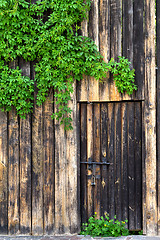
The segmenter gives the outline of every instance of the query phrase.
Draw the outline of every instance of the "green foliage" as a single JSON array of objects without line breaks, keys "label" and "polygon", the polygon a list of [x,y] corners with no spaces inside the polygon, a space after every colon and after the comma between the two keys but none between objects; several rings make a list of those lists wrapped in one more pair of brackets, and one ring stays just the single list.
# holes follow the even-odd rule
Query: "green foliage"
[{"label": "green foliage", "polygon": [[29,80],[26,76],[21,76],[21,69],[9,69],[10,63],[21,57],[27,61],[35,61],[35,70],[36,74],[34,80],[38,89],[37,98],[37,104],[40,105],[45,101],[50,88],[54,88],[54,94],[58,107],[58,111],[52,115],[65,125],[65,129],[72,129],[71,109],[68,106],[68,102],[71,98],[70,93],[74,92],[72,85],[75,80],[80,81],[83,75],[89,75],[101,80],[106,76],[106,71],[111,71],[119,92],[123,93],[125,91],[130,94],[137,89],[134,83],[134,70],[130,70],[128,59],[121,57],[118,64],[112,58],[109,63],[105,63],[94,42],[88,37],[79,36],[78,32],[80,28],[79,24],[86,16],[86,12],[90,9],[91,0],[76,0],[39,0],[33,5],[30,0],[1,0],[0,3],[0,88],[0,107],[9,112],[12,106],[15,106],[19,115],[23,117],[28,113],[32,111],[33,105],[33,97],[34,85],[33,80]]},{"label": "green foliage", "polygon": [[125,228],[125,225],[127,221],[120,221],[116,220],[116,215],[113,220],[112,218],[110,221],[108,213],[105,215],[105,219],[104,217],[102,217],[99,219],[97,219],[97,215],[95,212],[95,215],[89,218],[88,223],[83,223],[82,228],[81,235],[90,235],[94,237],[96,236],[107,237],[112,237],[125,236],[129,235],[129,233],[128,229]]}]

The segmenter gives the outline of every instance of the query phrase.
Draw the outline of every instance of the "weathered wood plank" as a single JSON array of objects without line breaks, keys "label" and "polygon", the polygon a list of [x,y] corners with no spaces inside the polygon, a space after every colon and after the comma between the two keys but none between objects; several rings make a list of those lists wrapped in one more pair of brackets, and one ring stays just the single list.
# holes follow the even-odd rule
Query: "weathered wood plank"
[{"label": "weathered wood plank", "polygon": [[145,137],[145,150],[146,154],[145,159],[146,183],[146,223],[147,235],[157,235],[157,206],[156,175],[156,163],[157,159],[156,158],[156,85],[155,62],[155,1],[146,0],[145,5],[145,98],[144,115]]},{"label": "weathered wood plank", "polygon": [[133,68],[133,0],[127,0],[124,2],[123,0],[123,29],[122,27],[123,33],[123,56],[124,56],[130,60]]},{"label": "weathered wood plank", "polygon": [[[109,162],[108,145],[108,108],[106,103],[102,103],[104,104],[101,104],[101,162]],[[101,175],[101,185],[102,183],[101,190],[101,216],[103,216],[105,212],[109,213],[109,203],[108,192],[109,188],[108,183],[109,176],[108,174],[109,166],[104,165],[102,166]]]},{"label": "weathered wood plank", "polygon": [[108,105],[108,141],[108,149],[109,161],[111,164],[109,167],[109,203],[109,210],[110,218],[114,218],[115,214],[115,190],[114,192],[115,184],[115,171],[114,173],[115,165],[114,167],[115,156],[114,147],[115,149],[114,133],[115,129],[114,126],[115,108],[114,104],[110,103]]},{"label": "weathered wood plank", "polygon": [[134,149],[135,151],[134,146],[134,116],[135,118],[134,111],[134,104],[133,102],[129,102],[128,105],[128,144],[128,179],[129,197],[129,228],[130,230],[134,230],[135,228],[135,200],[134,196],[135,192],[135,174]]},{"label": "weathered wood plank", "polygon": [[135,224],[135,229],[142,229],[142,111],[141,106],[142,106],[140,102],[136,103],[135,104],[135,145],[134,149],[135,155],[135,195],[136,193],[135,202],[135,220],[136,226]]},{"label": "weathered wood plank", "polygon": [[[89,37],[91,37],[97,46],[98,50],[99,48],[99,11],[98,6],[99,0],[95,0],[91,2],[91,8],[89,14],[89,30],[88,28],[89,33]],[[88,87],[89,95],[89,101],[99,101],[99,81],[95,80],[93,77],[89,77]]]},{"label": "weathered wood plank", "polygon": [[[20,225],[19,212],[20,208],[19,201],[20,194],[19,189],[19,122],[17,114],[15,109],[13,109],[9,112],[8,133],[8,233],[11,234],[18,234]],[[10,64],[11,68],[16,68],[19,62],[15,61]]]},{"label": "weathered wood plank", "polygon": [[[20,233],[23,234],[31,234],[31,120],[30,115],[26,115],[26,119],[20,119]],[[20,59],[19,60],[19,66],[21,70],[22,68],[22,74],[26,76],[30,77],[30,62],[25,62],[22,58]]]},{"label": "weathered wood plank", "polygon": [[[121,56],[121,16],[121,0],[111,0],[110,3],[110,9],[111,17],[110,15],[111,23],[111,30],[110,34],[111,38],[111,56],[109,57],[113,58],[117,61],[118,60],[118,56]],[[114,82],[111,78],[109,82],[110,86],[110,100],[113,101],[118,101],[122,99],[121,94],[119,94]]]},{"label": "weathered wood plank", "polygon": [[159,175],[160,171],[160,123],[159,125],[160,119],[160,55],[158,54],[160,50],[160,11],[157,9],[160,9],[160,1],[158,0],[156,2],[156,6],[157,12],[156,10],[157,17],[156,15],[157,19],[156,27],[157,39],[156,49],[157,53],[156,57],[157,59],[157,86],[156,84],[157,92],[157,110],[156,108],[157,114],[157,154],[158,172],[158,194],[157,192],[158,198],[158,235],[160,235],[160,173]]},{"label": "weathered wood plank", "polygon": [[7,177],[8,157],[7,148],[8,144],[7,133],[7,113],[0,111],[0,234],[7,234],[8,228],[8,212],[7,206],[8,204],[7,191],[8,179],[7,181],[8,175]]},{"label": "weathered wood plank", "polygon": [[[93,106],[92,104],[88,104],[87,107],[87,160],[88,162],[92,162],[93,160]],[[92,182],[92,172],[88,165],[87,174],[88,178],[87,189],[87,196],[88,214],[88,218],[94,214],[94,205],[93,192],[93,188],[91,184]]]},{"label": "weathered wood plank", "polygon": [[17,114],[15,109],[11,109],[13,110],[9,113],[9,123],[8,127],[9,135],[9,150],[8,177],[8,228],[9,234],[18,234],[19,232],[20,223],[19,214],[19,163],[19,126]]},{"label": "weathered wood plank", "polygon": [[[78,218],[78,211],[77,190],[77,186],[78,188],[77,181],[77,175],[78,171],[77,160],[77,114],[76,93],[76,83],[73,83],[73,92],[71,95],[71,99],[68,104],[72,111],[71,115],[72,121],[73,130],[70,130],[66,131],[66,147],[67,145],[66,154],[66,159],[67,163],[66,170],[66,189],[67,193],[66,204],[66,215],[68,215],[69,223],[69,232],[73,234],[73,233],[77,233],[78,229],[80,228],[80,224]],[[62,141],[61,144],[63,144]]]},{"label": "weathered wood plank", "polygon": [[[96,162],[100,162],[100,105],[101,104],[97,103],[95,104],[94,105],[94,110],[93,129],[94,129],[93,134],[93,161]],[[100,207],[101,201],[101,172],[100,165],[93,165],[93,168],[92,173],[95,174],[95,186],[93,186],[94,196],[94,212],[97,212],[97,217],[100,218],[101,214],[101,205]],[[94,171],[95,169],[95,173]],[[93,180],[92,181],[93,183]]]},{"label": "weathered wood plank", "polygon": [[[78,222],[78,227],[77,232],[80,232],[81,230],[81,222],[82,224],[81,218],[82,220],[81,215],[81,181],[80,177],[81,171],[81,163],[80,165],[81,158],[80,153],[81,155],[81,129],[80,131],[81,125],[81,106],[78,102],[76,105],[77,105],[76,120],[77,124],[76,122],[77,139],[77,206],[78,204],[77,208]],[[85,177],[86,179],[86,174]]]},{"label": "weathered wood plank", "polygon": [[[81,81],[77,81],[77,100],[80,101],[87,101],[89,100],[88,96],[89,98],[88,93],[88,87],[89,81],[88,76],[86,76],[84,75],[82,80]],[[84,36],[88,37],[88,19],[85,19],[81,24],[81,32],[82,36]],[[88,18],[88,13],[87,16]]]},{"label": "weathered wood plank", "polygon": [[115,121],[114,125],[115,123],[114,129],[115,127],[114,134],[114,138],[115,144],[114,142],[115,149],[114,147],[115,157],[115,213],[117,217],[117,219],[121,220],[121,201],[121,104],[119,103],[115,103]]},{"label": "weathered wood plank", "polygon": [[[109,0],[100,0],[99,5],[99,15],[100,13],[99,22],[99,47],[101,55],[104,57],[104,61],[107,62],[110,60],[110,7]],[[110,76],[108,72],[107,76],[102,83],[99,83],[99,97],[100,101],[105,101],[109,100],[109,85],[108,80]]]},{"label": "weathered wood plank", "polygon": [[[81,219],[82,223],[86,223],[88,219],[87,220],[88,215],[87,194],[87,181],[86,177],[87,169],[87,165],[85,164],[81,164]],[[80,146],[81,146],[80,150],[81,156],[81,162],[86,162],[87,160],[87,105],[85,104],[81,104],[81,117],[80,115],[81,121],[81,142]]]},{"label": "weathered wood plank", "polygon": [[143,219],[142,223],[143,227],[143,234],[146,234],[147,233],[146,218],[147,220],[146,215],[147,215],[146,210],[146,177],[145,160],[146,156],[145,151],[145,135],[144,118],[144,102],[142,102],[142,213]]},{"label": "weathered wood plank", "polygon": [[53,90],[50,90],[49,95],[43,105],[43,139],[44,153],[43,151],[44,157],[43,156],[44,162],[44,185],[43,189],[44,201],[44,234],[53,234],[54,228],[54,217],[55,219],[54,212],[54,196],[55,198],[54,187],[55,183],[54,182],[54,134],[54,124],[52,119],[51,116],[53,113]]},{"label": "weathered wood plank", "polygon": [[[121,147],[122,161],[121,165],[122,169],[122,210],[123,208],[122,215],[122,220],[129,219],[128,210],[129,201],[128,184],[128,152],[127,148],[128,142],[128,132],[127,115],[127,108],[128,106],[126,102],[122,103],[122,107],[121,112],[122,110],[121,116],[122,126]],[[128,223],[127,222],[126,227],[128,227]]]},{"label": "weathered wood plank", "polygon": [[[123,56],[124,56],[129,59],[130,63],[131,61],[131,66],[133,69],[133,0],[129,0],[125,1],[122,1],[123,5],[123,25],[122,32],[123,52]],[[128,94],[123,94],[123,99],[128,99],[126,100],[133,98],[133,97],[126,95]]]},{"label": "weathered wood plank", "polygon": [[133,12],[134,10],[133,21],[134,25],[133,26],[133,66],[135,70],[135,82],[138,87],[137,91],[135,93],[134,99],[144,99],[144,31],[143,27],[144,23],[143,17],[144,7],[144,1],[134,0],[133,5]]},{"label": "weathered wood plank", "polygon": [[[59,123],[56,119],[55,122],[55,233],[60,234],[69,233],[70,231],[70,220],[68,215],[67,206],[67,190],[68,186],[67,172],[68,166],[67,157],[66,152],[67,154],[66,134],[65,129],[64,131],[64,126],[59,124]],[[56,104],[54,108],[56,112],[58,109]]]},{"label": "weathered wood plank", "polygon": [[[43,112],[42,110],[42,106],[37,106],[36,103],[36,95],[37,89],[34,94],[34,108],[32,118],[32,234],[35,235],[39,235],[43,234],[43,227],[44,225],[43,220],[44,222],[43,215],[43,174],[44,162],[43,155],[44,157],[43,148],[43,121],[42,116]],[[32,62],[31,77],[32,78],[34,78],[34,74],[35,74],[33,67],[33,63]]]}]

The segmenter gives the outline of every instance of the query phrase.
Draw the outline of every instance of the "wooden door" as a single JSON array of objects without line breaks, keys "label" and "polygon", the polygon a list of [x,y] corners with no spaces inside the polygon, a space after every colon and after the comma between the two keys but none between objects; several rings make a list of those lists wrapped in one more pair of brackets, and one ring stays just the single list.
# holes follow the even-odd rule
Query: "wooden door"
[{"label": "wooden door", "polygon": [[138,230],[142,229],[142,102],[124,102],[100,103],[87,104],[81,103],[80,111],[81,133],[81,218],[82,222],[86,222],[88,218],[96,212],[99,217],[103,215],[107,211],[112,219],[116,215],[119,220],[123,220],[128,219],[128,228],[131,230]]}]

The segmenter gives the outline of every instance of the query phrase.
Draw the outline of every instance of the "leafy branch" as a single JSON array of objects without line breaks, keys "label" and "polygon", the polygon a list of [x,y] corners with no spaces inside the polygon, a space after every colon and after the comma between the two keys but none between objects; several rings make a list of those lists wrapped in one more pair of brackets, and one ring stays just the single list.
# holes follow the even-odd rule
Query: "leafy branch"
[{"label": "leafy branch", "polygon": [[[54,95],[58,110],[52,117],[60,120],[60,123],[65,125],[65,129],[72,129],[71,109],[68,106],[68,101],[71,99],[70,94],[74,91],[72,85],[74,81],[81,81],[84,75],[92,76],[99,80],[105,78],[108,71],[112,73],[119,92],[123,93],[125,90],[128,94],[132,94],[137,88],[134,83],[134,70],[131,70],[129,61],[123,57],[119,57],[119,62],[115,62],[112,58],[108,63],[103,62],[103,58],[99,53],[95,44],[89,37],[78,36],[79,24],[86,16],[86,12],[90,9],[91,0],[76,0],[46,0],[38,1],[34,4],[26,0],[1,0],[0,3],[0,108],[10,112],[12,106],[16,107],[17,114],[24,118],[27,113],[32,112],[33,106],[33,102],[34,82],[35,80],[38,89],[37,98],[37,104],[40,105],[45,101],[50,88],[54,88]],[[34,81],[21,74],[20,68],[14,69],[9,68],[10,63],[20,57],[28,61],[36,61],[35,68],[36,74]]]}]

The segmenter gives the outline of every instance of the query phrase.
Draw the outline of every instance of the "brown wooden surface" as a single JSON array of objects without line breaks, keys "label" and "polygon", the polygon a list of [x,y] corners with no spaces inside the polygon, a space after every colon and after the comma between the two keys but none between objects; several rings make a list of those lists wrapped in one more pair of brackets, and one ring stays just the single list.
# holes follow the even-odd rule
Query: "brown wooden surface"
[{"label": "brown wooden surface", "polygon": [[[19,213],[20,209],[20,204],[19,200],[20,196],[19,175],[19,119],[14,108],[9,112],[8,127],[8,233],[11,234],[15,234],[19,233],[20,225],[20,217]],[[15,61],[11,63],[11,68],[16,68],[19,62]]]},{"label": "brown wooden surface", "polygon": [[7,193],[7,183],[8,185],[7,177],[8,167],[7,169],[8,163],[8,155],[7,151],[8,141],[7,134],[8,136],[7,129],[7,113],[0,111],[0,233],[3,234],[7,234],[8,228],[8,213],[7,206],[8,202]]},{"label": "brown wooden surface", "polygon": [[[87,157],[86,161],[89,162],[93,162],[93,104],[88,104],[87,106],[86,104],[87,110],[87,125],[86,123],[87,129],[84,130],[87,132]],[[87,214],[88,218],[94,214],[94,204],[93,193],[93,189],[91,185],[92,181],[92,173],[91,169],[87,167],[87,172],[86,170],[87,178],[87,210],[88,210]]]},{"label": "brown wooden surface", "polygon": [[[43,119],[42,112],[43,114],[42,106],[37,106],[36,103],[36,93],[35,91],[34,98],[35,96],[34,104],[34,108],[32,118],[32,233],[35,235],[39,235],[43,234],[44,220],[43,216],[44,216],[43,202],[44,196],[43,188],[44,182],[43,174],[44,164],[43,133]],[[30,77],[34,78],[34,74],[33,67],[32,65],[32,76]]]},{"label": "brown wooden surface", "polygon": [[[89,12],[89,23],[88,32],[88,36],[91,37],[97,46],[98,50],[99,48],[99,7],[98,9],[99,0],[95,0],[91,2],[91,8]],[[93,77],[89,77],[88,88],[88,95],[89,101],[98,101],[99,99],[99,82],[94,79]]]},{"label": "brown wooden surface", "polygon": [[[157,114],[157,155],[158,169],[158,173],[160,173],[160,123],[159,125],[160,117],[160,56],[159,54],[157,54],[157,85],[156,84],[157,92],[157,110],[156,108]],[[158,53],[159,53],[160,49],[160,11],[157,11],[157,26],[156,24],[157,30],[156,28],[157,36],[157,53]],[[158,194],[157,192],[158,198],[158,235],[160,235],[160,174],[158,174]],[[160,9],[160,0],[156,1],[156,8],[159,9]]]},{"label": "brown wooden surface", "polygon": [[54,212],[54,208],[55,188],[54,190],[55,179],[54,172],[55,174],[54,167],[54,163],[55,165],[54,158],[54,122],[51,117],[53,113],[53,107],[54,109],[53,102],[53,91],[51,90],[47,99],[43,105],[43,145],[44,149],[43,154],[44,154],[43,158],[44,164],[44,184],[43,188],[44,200],[44,234],[53,234],[54,230],[54,218],[55,220]]},{"label": "brown wooden surface", "polygon": [[[77,130],[76,126],[77,122],[76,103],[76,84],[74,84],[74,93],[71,97],[71,101],[69,103],[70,108],[73,110],[72,115],[73,122],[72,122],[74,129],[71,131],[65,131],[63,125],[58,125],[60,124],[55,120],[55,217],[55,232],[63,234],[64,233],[75,233],[79,227],[78,213],[77,192],[77,175],[78,171],[77,166]],[[55,111],[57,111],[57,107],[55,105]]]},{"label": "brown wooden surface", "polygon": [[[82,222],[86,221],[87,216],[89,217],[95,213],[96,211],[98,216],[103,215],[107,212],[112,219],[116,215],[119,220],[123,220],[128,219],[128,226],[130,230],[135,230],[139,231],[142,227],[142,174],[141,170],[142,162],[142,107],[140,102],[117,102],[115,103],[107,103],[81,104],[81,185],[81,206]],[[107,162],[111,165],[96,165],[96,171],[94,172],[93,165],[88,164],[84,164],[84,162]],[[93,173],[95,176],[95,185],[93,185]],[[85,177],[86,171],[89,176]],[[87,155],[85,147],[87,144]],[[86,111],[88,116],[86,118]]]},{"label": "brown wooden surface", "polygon": [[74,83],[73,85],[74,91],[73,95],[72,93],[71,95],[71,99],[69,102],[69,106],[72,110],[71,116],[73,121],[72,122],[73,130],[66,131],[66,160],[67,164],[66,169],[66,190],[67,194],[66,205],[67,212],[65,213],[68,215],[69,223],[69,232],[72,233],[76,233],[80,228],[80,223],[78,217],[78,205],[77,198],[78,200],[77,189],[78,188],[77,181],[78,168],[77,159],[77,152],[78,146],[77,137],[77,114],[76,93],[76,83]]},{"label": "brown wooden surface", "polygon": [[[20,233],[23,234],[29,234],[31,231],[31,116],[27,114],[26,119],[20,119],[20,148]],[[30,62],[25,62],[22,58],[20,59],[19,60],[19,66],[22,70],[22,74],[26,76],[30,77]]]},{"label": "brown wooden surface", "polygon": [[19,233],[20,222],[20,218],[19,211],[20,210],[19,199],[20,195],[19,190],[19,143],[19,129],[18,118],[15,109],[13,109],[9,114],[9,120],[8,131],[9,137],[8,135],[9,140],[8,165],[8,228],[9,234],[15,234]]},{"label": "brown wooden surface", "polygon": [[[103,215],[105,211],[109,212],[112,219],[116,213],[119,219],[129,219],[128,225],[130,229],[141,229],[143,220],[143,232],[149,235],[157,234],[157,222],[160,235],[160,199],[159,195],[160,189],[159,184],[160,180],[159,173],[160,166],[159,153],[159,139],[160,135],[159,124],[160,115],[159,110],[160,101],[159,80],[160,59],[158,53],[160,49],[160,20],[159,11],[157,11],[157,42],[156,46],[157,50],[157,108],[156,108],[155,41],[155,2],[146,0],[144,13],[144,1],[134,0],[121,1],[117,0],[93,0],[88,16],[89,20],[85,20],[82,24],[82,34],[93,38],[106,62],[112,57],[116,59],[119,54],[128,57],[136,71],[136,83],[139,90],[132,96],[122,95],[118,93],[112,80],[108,74],[104,82],[98,83],[92,78],[84,76],[84,80],[77,84],[77,101],[86,103],[79,104],[81,129],[80,135],[81,143],[78,142],[77,111],[75,89],[70,105],[73,110],[74,132],[65,132],[63,128],[57,121],[53,121],[50,116],[56,108],[52,102],[54,93],[50,94],[43,106],[39,107],[34,104],[34,110],[33,115],[27,117],[25,121],[18,118],[14,109],[8,114],[0,112],[0,194],[1,198],[0,205],[0,234],[31,234],[36,235],[40,234],[65,233],[76,232],[79,227],[78,210],[79,202],[78,178],[81,173],[81,208],[82,222],[86,221],[96,211],[99,215]],[[78,167],[79,147],[81,154],[81,161],[109,161],[113,165],[96,167],[96,186],[92,186],[92,169],[86,165],[82,165],[80,173]],[[33,63],[26,63],[19,58],[19,65],[25,75],[34,77]],[[143,183],[143,219],[142,218],[142,181]],[[156,141],[156,110],[157,109],[157,144]],[[156,0],[158,10],[160,6],[160,0]],[[11,64],[14,68],[18,65],[17,61]],[[145,102],[139,102],[145,98]],[[92,103],[87,104],[88,100]],[[143,180],[141,175],[143,171]]]},{"label": "brown wooden surface", "polygon": [[156,155],[156,85],[155,62],[155,2],[153,1],[146,0],[145,7],[145,94],[144,117],[145,139],[145,160],[146,182],[146,225],[147,235],[157,235],[157,202],[156,181],[157,181],[156,176],[156,160],[157,162]]},{"label": "brown wooden surface", "polygon": [[139,100],[144,100],[144,35],[143,26],[144,21],[143,17],[144,5],[143,1],[137,1],[129,0],[125,1],[115,0],[107,1],[109,0],[94,0],[91,5],[91,9],[88,14],[89,16],[89,23],[86,19],[82,24],[82,35],[86,36],[90,36],[95,42],[103,57],[107,63],[112,57],[117,60],[119,56],[123,55],[131,61],[131,67],[135,68],[136,77],[135,78],[135,82],[138,87],[138,91],[131,96],[124,94],[123,95],[119,93],[112,78],[107,74],[105,79],[100,83],[92,78],[84,76],[83,82],[77,84],[77,97],[78,101],[83,102],[111,101],[132,100],[130,99]]},{"label": "brown wooden surface", "polygon": [[[96,162],[100,162],[101,157],[100,159],[101,154],[100,151],[101,146],[100,145],[100,138],[101,134],[100,127],[100,104],[98,103],[99,104],[95,104],[93,110],[93,131],[93,161]],[[94,212],[97,212],[97,217],[100,218],[101,216],[101,200],[100,202],[101,196],[101,177],[100,179],[101,170],[99,165],[96,165],[95,168],[95,186],[91,188],[95,189],[94,190],[94,200],[93,198],[94,204]]]}]

